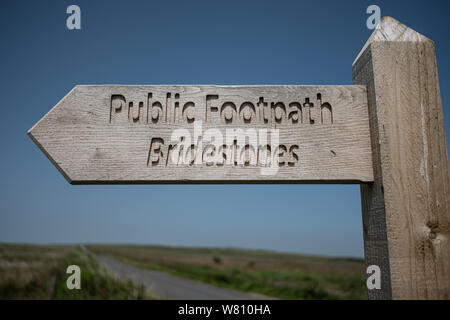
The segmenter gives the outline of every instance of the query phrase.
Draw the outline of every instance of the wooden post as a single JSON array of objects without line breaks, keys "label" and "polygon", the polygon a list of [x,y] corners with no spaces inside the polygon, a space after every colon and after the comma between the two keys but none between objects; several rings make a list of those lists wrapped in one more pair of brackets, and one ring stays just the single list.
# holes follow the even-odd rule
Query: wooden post
[{"label": "wooden post", "polygon": [[361,188],[366,264],[380,266],[382,274],[381,289],[369,289],[369,299],[450,299],[450,185],[449,166],[434,46],[433,41],[407,27],[390,17],[384,17],[356,59],[353,65],[353,83],[367,85],[373,162],[374,166],[374,183],[363,184]]}]

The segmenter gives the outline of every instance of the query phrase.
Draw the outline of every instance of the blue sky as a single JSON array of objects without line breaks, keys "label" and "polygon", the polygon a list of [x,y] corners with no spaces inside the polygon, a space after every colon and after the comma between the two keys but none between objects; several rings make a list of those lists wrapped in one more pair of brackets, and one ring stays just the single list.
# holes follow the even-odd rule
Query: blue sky
[{"label": "blue sky", "polygon": [[[316,84],[352,84],[351,64],[371,33],[366,27],[366,8],[371,4],[380,5],[382,15],[390,15],[435,41],[447,137],[450,124],[449,96],[450,92],[450,53],[448,17],[450,6],[447,1],[290,1],[76,1],[2,1],[0,5],[0,35],[1,43],[0,76],[1,99],[0,134],[0,242],[61,243],[93,242],[98,243],[142,243],[199,246],[230,246],[342,256],[363,256],[362,228],[359,185],[203,185],[70,186],[25,133],[76,84]],[[72,32],[66,28],[66,8],[71,4],[80,5],[82,30]]]}]

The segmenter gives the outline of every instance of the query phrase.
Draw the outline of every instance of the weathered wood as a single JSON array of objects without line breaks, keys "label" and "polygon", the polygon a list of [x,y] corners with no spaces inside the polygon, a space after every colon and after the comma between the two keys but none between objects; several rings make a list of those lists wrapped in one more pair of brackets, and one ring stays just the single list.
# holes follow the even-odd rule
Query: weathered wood
[{"label": "weathered wood", "polygon": [[[373,182],[373,174],[366,92],[365,86],[77,86],[28,132],[30,136],[71,184],[117,183],[347,183]],[[260,129],[279,129],[279,148],[271,154],[281,154],[280,166],[275,174],[262,174],[262,169],[267,163],[259,161],[265,150],[254,151],[258,162],[249,161],[241,163],[233,161],[224,164],[205,161],[202,157],[195,164],[170,162],[168,155],[173,155],[180,141],[171,139],[176,129],[187,129],[192,136],[195,126],[201,122],[203,133],[210,129],[217,129],[225,136],[227,130],[238,129],[249,130],[250,140],[255,131],[261,140]],[[236,156],[230,146],[227,161]],[[250,155],[244,159],[253,160]]]},{"label": "weathered wood", "polygon": [[449,166],[434,46],[432,41],[389,17],[384,17],[353,64],[353,83],[367,86],[375,182],[361,186],[366,264],[380,266],[382,273],[381,290],[369,290],[369,299],[450,299],[450,185]]}]

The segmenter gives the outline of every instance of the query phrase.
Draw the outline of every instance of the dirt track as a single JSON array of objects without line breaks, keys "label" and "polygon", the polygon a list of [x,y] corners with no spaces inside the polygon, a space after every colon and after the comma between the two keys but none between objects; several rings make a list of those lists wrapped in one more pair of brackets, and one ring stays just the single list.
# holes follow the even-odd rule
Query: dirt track
[{"label": "dirt track", "polygon": [[178,277],[161,272],[141,269],[135,267],[121,262],[112,258],[104,256],[97,256],[95,257],[117,276],[123,279],[129,279],[138,284],[142,284],[153,294],[162,299],[179,300],[250,300],[269,299],[271,298],[256,294],[240,292],[235,290],[220,288],[207,284]]}]

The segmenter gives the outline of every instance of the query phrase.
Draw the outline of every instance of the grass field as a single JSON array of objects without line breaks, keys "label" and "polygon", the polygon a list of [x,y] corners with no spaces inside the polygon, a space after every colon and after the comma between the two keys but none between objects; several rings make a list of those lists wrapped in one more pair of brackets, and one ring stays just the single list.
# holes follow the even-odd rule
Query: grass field
[{"label": "grass field", "polygon": [[291,254],[287,254],[264,251],[229,249],[179,248],[155,246],[133,246],[91,245],[87,247],[94,253],[109,256],[140,268],[157,270],[223,287],[258,293],[282,299],[366,299],[364,263],[359,259],[332,258]]},{"label": "grass field", "polygon": [[[99,265],[93,257],[82,252],[77,246],[45,246],[23,245],[0,244],[0,299],[138,299],[151,298],[143,287],[137,286],[130,282],[125,282],[115,279],[104,269]],[[66,284],[67,277],[66,268],[70,265],[78,265],[81,270],[81,290],[68,290]]]}]

